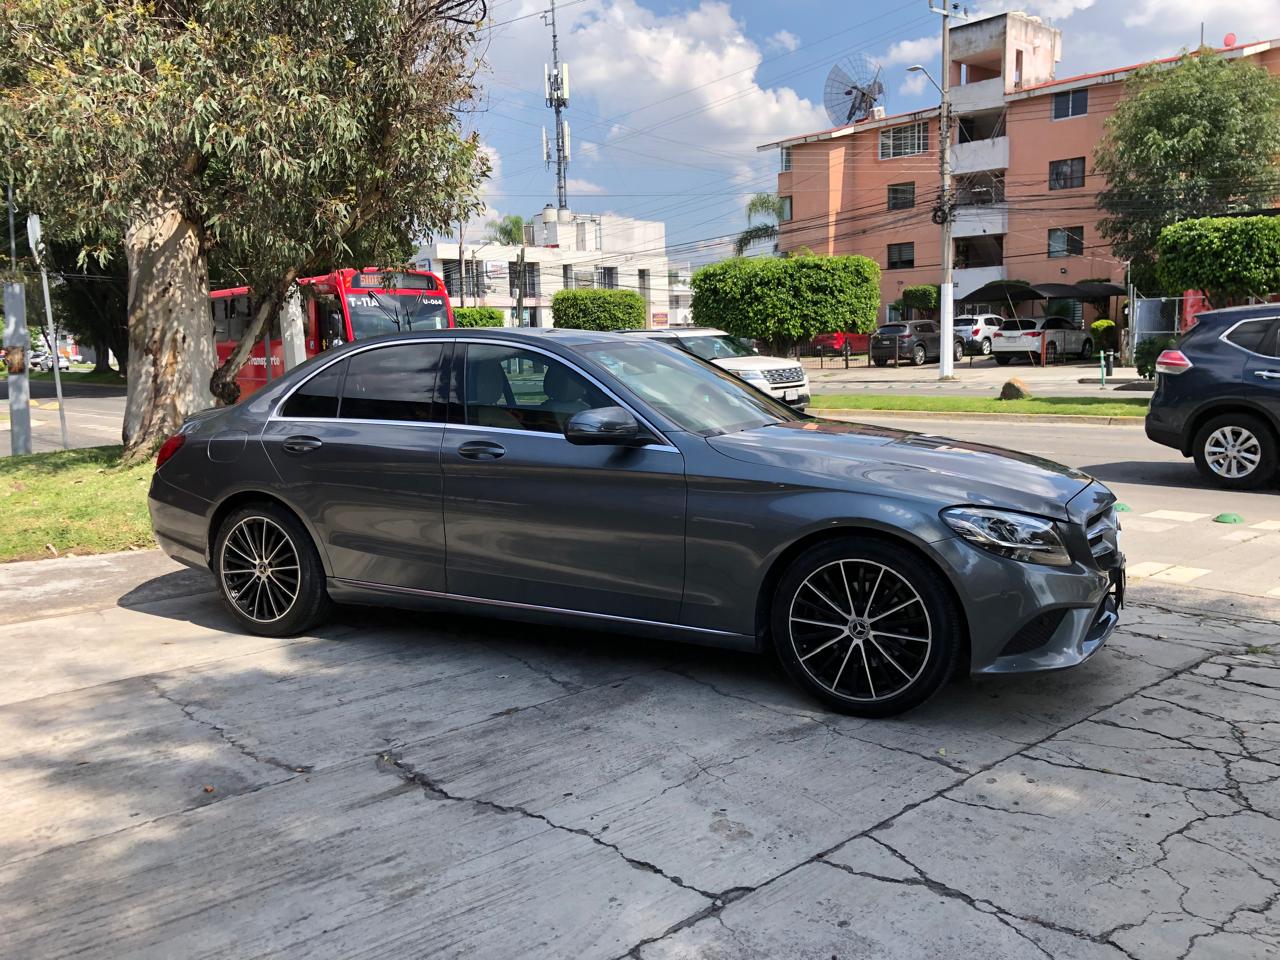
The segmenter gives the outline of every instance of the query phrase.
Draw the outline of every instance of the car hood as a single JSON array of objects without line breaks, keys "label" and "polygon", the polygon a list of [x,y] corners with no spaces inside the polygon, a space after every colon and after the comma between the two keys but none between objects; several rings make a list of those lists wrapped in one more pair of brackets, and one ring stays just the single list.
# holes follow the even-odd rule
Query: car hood
[{"label": "car hood", "polygon": [[781,358],[757,356],[749,357],[731,357],[714,359],[712,362],[723,368],[731,371],[791,369],[801,365],[798,361]]},{"label": "car hood", "polygon": [[768,426],[711,438],[708,442],[722,454],[742,461],[788,469],[841,486],[872,487],[935,500],[939,505],[970,504],[1008,508],[1059,519],[1070,519],[1067,504],[1093,482],[1090,476],[1072,468],[1027,454],[986,445],[859,423],[812,419]]}]

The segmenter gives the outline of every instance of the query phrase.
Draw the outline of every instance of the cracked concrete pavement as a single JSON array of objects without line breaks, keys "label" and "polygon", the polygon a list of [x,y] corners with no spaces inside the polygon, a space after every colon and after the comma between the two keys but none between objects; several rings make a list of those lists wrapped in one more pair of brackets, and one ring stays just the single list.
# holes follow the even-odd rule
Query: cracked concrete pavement
[{"label": "cracked concrete pavement", "polygon": [[1240,616],[1195,609],[1195,595],[1145,587],[1109,646],[1078,671],[1032,678],[956,680],[927,706],[895,721],[864,721],[826,713],[796,692],[767,659],[624,638],[430,614],[351,610],[313,636],[275,641],[236,633],[207,581],[149,552],[0,567],[0,595],[51,582],[43,615],[10,618],[4,637],[8,668],[0,677],[0,921],[2,957],[173,957],[762,958],[1035,958],[1148,960],[1280,957],[1280,624],[1265,600]]}]

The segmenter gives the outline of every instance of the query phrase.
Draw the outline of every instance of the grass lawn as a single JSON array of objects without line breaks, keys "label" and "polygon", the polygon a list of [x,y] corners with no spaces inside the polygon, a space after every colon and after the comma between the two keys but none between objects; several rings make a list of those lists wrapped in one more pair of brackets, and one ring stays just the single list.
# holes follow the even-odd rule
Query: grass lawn
[{"label": "grass lawn", "polygon": [[[66,384],[103,384],[123,387],[126,381],[116,372],[96,373],[90,368],[79,370],[74,368],[70,371],[61,371],[61,383]],[[52,372],[42,372],[29,375],[31,380],[53,382]],[[6,369],[0,379],[7,379],[8,374]]]},{"label": "grass lawn", "polygon": [[811,409],[912,411],[950,413],[1037,414],[1079,415],[1140,418],[1146,415],[1150,397],[1128,398],[1100,397],[1055,397],[1005,401],[994,398],[893,396],[876,396],[836,394],[812,396]]},{"label": "grass lawn", "polygon": [[91,554],[154,546],[145,498],[154,467],[151,460],[126,468],[119,465],[121,446],[110,446],[44,453],[0,459],[0,514],[5,518],[0,527],[0,561],[46,558],[52,556],[46,545],[51,544],[60,554]]}]

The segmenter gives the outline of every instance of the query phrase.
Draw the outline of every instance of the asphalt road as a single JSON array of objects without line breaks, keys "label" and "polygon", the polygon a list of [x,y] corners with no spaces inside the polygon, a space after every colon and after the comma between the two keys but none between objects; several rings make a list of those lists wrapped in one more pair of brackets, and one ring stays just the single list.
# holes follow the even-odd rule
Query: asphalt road
[{"label": "asphalt road", "polygon": [[[62,388],[71,448],[119,444],[125,403],[124,388],[100,385],[66,383]],[[55,387],[52,381],[31,380],[32,407],[31,412],[33,453],[61,449],[61,434]],[[11,444],[7,380],[0,380],[0,456],[11,455]]]}]

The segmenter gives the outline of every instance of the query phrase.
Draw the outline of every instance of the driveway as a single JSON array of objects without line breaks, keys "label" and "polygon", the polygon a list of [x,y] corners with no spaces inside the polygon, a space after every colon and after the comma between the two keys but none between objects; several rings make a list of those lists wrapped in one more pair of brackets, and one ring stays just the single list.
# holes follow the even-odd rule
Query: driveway
[{"label": "driveway", "polygon": [[0,845],[0,952],[13,957],[170,957],[767,958],[1263,958],[1280,950],[1280,676],[1278,605],[1259,597],[1234,617],[1196,612],[1172,584],[1142,583],[1115,639],[1080,670],[1035,678],[956,680],[925,707],[895,721],[862,721],[825,713],[795,692],[766,658],[434,614],[352,611],[314,636],[275,641],[238,634],[199,574],[182,571],[154,552],[0,566],[8,670],[0,678],[0,799],[8,821]]}]

